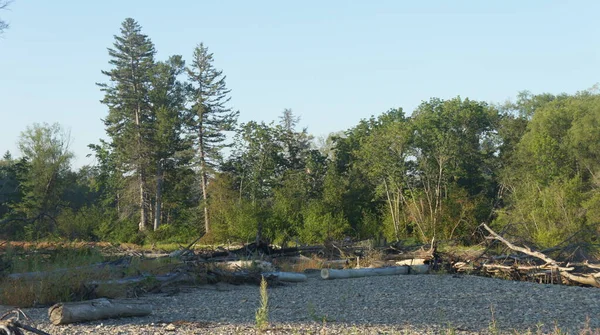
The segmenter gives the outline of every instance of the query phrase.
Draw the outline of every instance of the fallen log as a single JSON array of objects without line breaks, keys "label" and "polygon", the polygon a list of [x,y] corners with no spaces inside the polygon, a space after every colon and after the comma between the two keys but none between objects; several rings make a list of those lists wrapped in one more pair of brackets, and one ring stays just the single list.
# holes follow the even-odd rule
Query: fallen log
[{"label": "fallen log", "polygon": [[568,267],[585,267],[587,268],[599,270],[600,268],[600,264],[592,264],[587,261],[585,261],[583,262],[568,263],[567,266]]},{"label": "fallen log", "polygon": [[130,260],[126,258],[123,258],[118,260],[114,261],[91,264],[92,265],[79,266],[71,268],[62,268],[49,271],[39,271],[35,272],[17,273],[9,274],[5,277],[8,279],[15,280],[38,280],[45,278],[49,276],[62,275],[66,275],[74,272],[75,271],[79,271],[86,272],[84,271],[97,272],[109,269],[113,271],[120,269],[123,269],[129,266]]},{"label": "fallen log", "polygon": [[406,259],[395,262],[395,264],[399,266],[404,265],[410,265],[408,266],[417,265],[424,265],[426,261],[426,259],[420,258],[414,258],[412,259]]},{"label": "fallen log", "polygon": [[394,253],[385,254],[383,257],[384,260],[397,261],[416,259],[421,259],[430,260],[434,258],[434,256],[432,252],[428,250],[427,251],[421,250],[413,252],[403,252],[394,254]]},{"label": "fallen log", "polygon": [[112,318],[144,316],[148,315],[152,313],[152,305],[148,303],[134,300],[110,300],[102,298],[88,301],[69,303],[61,303],[51,306],[48,311],[48,315],[51,322],[55,325],[66,324]]},{"label": "fallen log", "polygon": [[292,272],[266,272],[261,275],[266,276],[264,277],[272,276],[276,277],[279,281],[286,282],[303,282],[307,280],[307,276],[304,274]]},{"label": "fallen log", "polygon": [[351,269],[346,270],[326,269],[321,269],[321,278],[326,280],[333,279],[337,279],[354,278],[372,276],[379,276],[392,275],[407,274],[411,271],[409,266],[399,266],[397,267],[375,268]]},{"label": "fallen log", "polygon": [[146,275],[116,279],[100,281],[92,281],[85,284],[92,285],[124,285],[135,284],[150,280],[154,280],[164,285],[173,283],[178,282],[193,282],[194,278],[190,274],[181,272],[175,272],[162,275],[152,276],[150,275]]}]

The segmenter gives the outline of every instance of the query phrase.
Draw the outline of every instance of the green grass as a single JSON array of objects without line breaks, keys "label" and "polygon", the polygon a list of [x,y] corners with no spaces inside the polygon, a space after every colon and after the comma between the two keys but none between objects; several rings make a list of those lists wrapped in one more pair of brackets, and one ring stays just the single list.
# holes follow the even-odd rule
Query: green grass
[{"label": "green grass", "polygon": [[[90,285],[90,282],[133,276],[144,274],[157,275],[167,273],[180,265],[179,261],[168,258],[156,259],[141,259],[136,257],[132,258],[129,264],[116,270],[111,267],[100,268],[92,265],[115,259],[115,256],[104,256],[99,248],[86,246],[73,247],[53,246],[43,248],[31,248],[7,247],[0,256],[0,305],[10,305],[20,307],[45,306],[60,302],[75,301],[98,297],[123,297],[128,295],[130,287],[108,287],[112,285]],[[18,273],[35,273],[28,277],[11,278],[7,275]]]}]

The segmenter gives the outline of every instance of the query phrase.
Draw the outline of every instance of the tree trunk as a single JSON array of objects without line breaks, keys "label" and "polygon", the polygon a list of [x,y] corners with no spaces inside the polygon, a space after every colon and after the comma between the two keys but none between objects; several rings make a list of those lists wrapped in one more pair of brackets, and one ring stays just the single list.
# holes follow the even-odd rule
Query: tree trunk
[{"label": "tree trunk", "polygon": [[261,243],[262,237],[263,225],[262,220],[259,220],[257,230],[256,240],[255,241],[256,245],[258,245]]},{"label": "tree trunk", "polygon": [[[135,119],[137,131],[137,143],[138,147],[137,158],[137,165],[139,177],[138,178],[139,182],[140,200],[140,214],[139,231],[144,231],[146,228],[147,218],[146,195],[145,184],[146,180],[145,171],[143,164],[143,155],[142,153],[143,149],[141,129],[141,108],[138,103],[135,115]],[[137,94],[137,87],[136,89],[135,89]]]},{"label": "tree trunk", "polygon": [[[206,168],[206,162],[203,133],[204,133],[204,129],[202,123],[200,123],[199,132],[199,146],[200,164],[201,184],[203,196],[203,204],[204,218],[205,234],[208,234],[210,231],[210,222],[208,206],[208,195],[207,186],[208,178]],[[202,112],[200,117],[202,120]]]},{"label": "tree trunk", "polygon": [[[207,176],[205,172],[204,173],[204,168],[202,168],[201,178],[202,184],[203,200],[204,222],[205,230],[205,234],[208,234],[210,231],[210,223],[208,205],[207,199],[208,201],[207,182]],[[204,162],[201,164],[204,166]]]},{"label": "tree trunk", "polygon": [[145,175],[143,167],[142,168],[140,164],[139,186],[140,196],[140,214],[139,231],[145,231],[146,227],[147,219],[147,212],[145,194]]},{"label": "tree trunk", "polygon": [[156,188],[155,213],[154,222],[154,226],[153,228],[155,232],[161,224],[162,208],[162,194],[163,178],[163,174],[162,165],[160,161],[157,164],[156,183],[157,181]]}]

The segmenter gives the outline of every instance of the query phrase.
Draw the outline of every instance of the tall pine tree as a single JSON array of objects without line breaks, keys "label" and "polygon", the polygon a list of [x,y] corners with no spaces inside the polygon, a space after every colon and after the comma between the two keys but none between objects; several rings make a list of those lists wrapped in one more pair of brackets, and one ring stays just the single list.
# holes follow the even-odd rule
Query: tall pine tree
[{"label": "tall pine tree", "polygon": [[118,159],[118,165],[123,174],[127,176],[135,176],[135,185],[138,195],[137,203],[140,212],[139,225],[139,231],[144,231],[149,220],[149,198],[147,180],[147,168],[151,160],[150,150],[152,141],[153,115],[149,97],[149,92],[151,88],[155,52],[154,45],[148,37],[141,33],[141,27],[133,18],[127,18],[122,24],[120,36],[115,36],[114,48],[107,49],[111,58],[109,62],[113,67],[110,71],[102,71],[109,79],[110,83],[98,84],[106,95],[102,101],[109,109],[109,114],[104,121],[107,133],[112,140],[112,145]]},{"label": "tall pine tree", "polygon": [[226,86],[225,77],[220,70],[215,69],[213,65],[213,54],[208,52],[208,48],[201,43],[194,51],[191,67],[187,69],[189,79],[192,85],[191,96],[192,101],[190,123],[190,127],[195,140],[195,145],[200,173],[204,214],[205,233],[210,232],[210,218],[207,203],[209,198],[207,185],[210,172],[221,157],[221,149],[225,148],[226,132],[234,129],[239,113],[226,106],[231,97],[227,95],[231,92]]}]

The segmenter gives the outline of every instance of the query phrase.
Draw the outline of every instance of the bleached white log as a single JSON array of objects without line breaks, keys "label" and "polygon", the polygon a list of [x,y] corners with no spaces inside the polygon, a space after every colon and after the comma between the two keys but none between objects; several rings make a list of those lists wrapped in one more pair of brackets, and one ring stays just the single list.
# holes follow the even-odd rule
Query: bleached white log
[{"label": "bleached white log", "polygon": [[411,271],[409,266],[401,266],[397,267],[375,268],[351,269],[344,270],[328,269],[321,269],[321,279],[335,279],[354,278],[372,276],[379,276],[394,275],[407,274]]},{"label": "bleached white log", "polygon": [[412,266],[415,265],[424,265],[426,260],[422,258],[415,258],[413,259],[408,259],[397,261],[394,263],[399,266],[406,265]]}]

